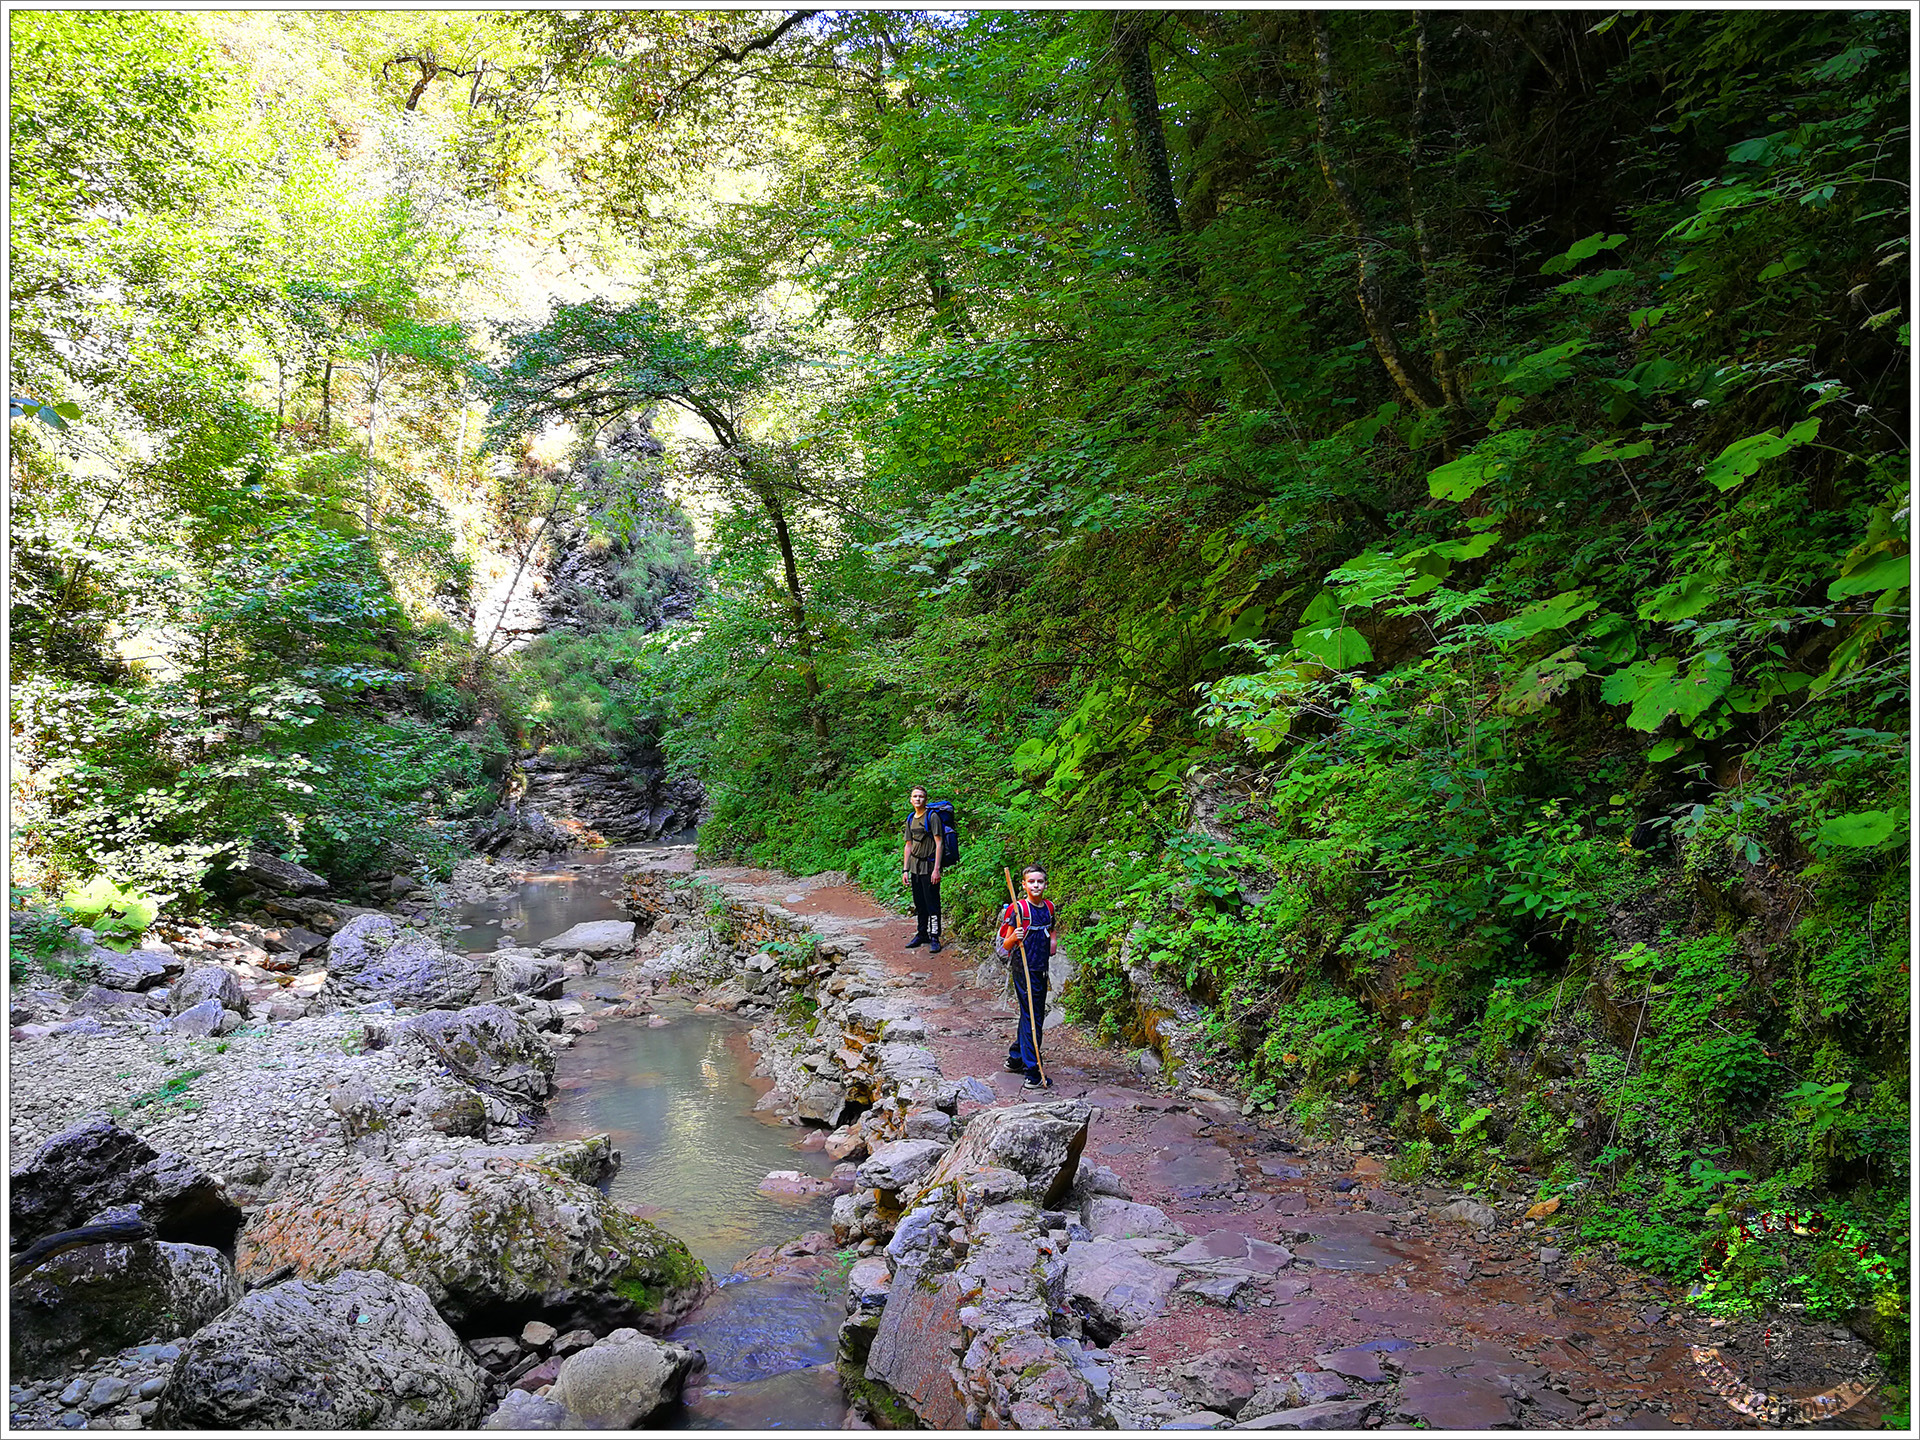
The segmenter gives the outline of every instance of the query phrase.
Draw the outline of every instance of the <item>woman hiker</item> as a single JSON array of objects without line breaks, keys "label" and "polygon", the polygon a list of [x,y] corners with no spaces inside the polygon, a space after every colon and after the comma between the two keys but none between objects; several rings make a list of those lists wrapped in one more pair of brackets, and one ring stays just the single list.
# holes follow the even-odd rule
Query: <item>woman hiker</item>
[{"label": "woman hiker", "polygon": [[938,817],[930,812],[926,787],[916,785],[910,792],[912,811],[905,823],[903,854],[903,882],[911,887],[918,932],[906,948],[914,948],[930,942],[931,954],[941,952],[939,888],[945,854],[944,827]]},{"label": "woman hiker", "polygon": [[1034,1090],[1050,1086],[1040,1058],[1041,1035],[1047,1003],[1050,958],[1058,951],[1054,931],[1055,909],[1044,897],[1047,881],[1045,869],[1037,864],[1025,867],[1022,876],[1022,897],[1006,906],[1002,914],[1002,938],[1010,963],[1010,977],[1018,1007],[1018,1022],[1006,1064],[1007,1071],[1025,1072],[1025,1089]]}]

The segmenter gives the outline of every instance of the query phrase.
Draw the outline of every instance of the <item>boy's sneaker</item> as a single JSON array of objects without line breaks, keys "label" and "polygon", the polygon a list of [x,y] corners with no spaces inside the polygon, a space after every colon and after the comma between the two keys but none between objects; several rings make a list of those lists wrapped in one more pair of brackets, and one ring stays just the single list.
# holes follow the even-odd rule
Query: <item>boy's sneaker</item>
[{"label": "boy's sneaker", "polygon": [[1024,1063],[1017,1058],[1009,1057],[1004,1066],[1005,1070],[1010,1073],[1025,1073]]},{"label": "boy's sneaker", "polygon": [[1044,1083],[1037,1077],[1033,1076],[1029,1076],[1024,1083],[1023,1089],[1029,1091],[1035,1091],[1045,1088]]},{"label": "boy's sneaker", "polygon": [[930,942],[930,953],[937,954],[941,952],[942,948],[941,942],[936,939]]},{"label": "boy's sneaker", "polygon": [[905,948],[912,949],[927,943],[927,937],[924,935],[918,935],[906,944]]}]

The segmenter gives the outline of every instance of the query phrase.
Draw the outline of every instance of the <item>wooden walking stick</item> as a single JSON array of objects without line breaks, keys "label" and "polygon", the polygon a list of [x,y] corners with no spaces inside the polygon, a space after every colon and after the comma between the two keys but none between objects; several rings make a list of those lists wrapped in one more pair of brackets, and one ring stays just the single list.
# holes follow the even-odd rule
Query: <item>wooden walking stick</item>
[{"label": "wooden walking stick", "polygon": [[[1041,1048],[1041,1031],[1035,1015],[1031,991],[1031,972],[1028,964],[1022,936],[1018,964],[1022,967],[1023,983],[1020,988],[1030,1028],[1035,1056],[1035,1067],[1039,1072],[1042,1085],[1050,1085],[1040,1054]],[[1003,867],[1010,898],[1010,904],[1017,923],[1019,902],[1009,868]]]}]

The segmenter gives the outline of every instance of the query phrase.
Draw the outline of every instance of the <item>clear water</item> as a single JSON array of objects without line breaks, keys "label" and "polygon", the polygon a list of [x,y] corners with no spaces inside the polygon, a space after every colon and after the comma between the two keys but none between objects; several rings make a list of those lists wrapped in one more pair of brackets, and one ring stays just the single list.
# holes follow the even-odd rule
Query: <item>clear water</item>
[{"label": "clear water", "polygon": [[743,1281],[721,1287],[700,1312],[672,1332],[670,1338],[700,1350],[708,1361],[704,1385],[709,1390],[730,1389],[834,1361],[842,1307],[826,1308],[821,1301],[836,1297],[833,1286],[823,1278]]},{"label": "clear water", "polygon": [[620,857],[628,852],[578,851],[564,853],[542,862],[508,896],[463,905],[456,917],[459,946],[470,952],[492,952],[503,937],[518,945],[533,945],[584,921],[628,918],[614,897],[599,892],[617,890],[621,874]]},{"label": "clear water", "polygon": [[[760,1193],[757,1185],[772,1170],[792,1170],[824,1178],[833,1164],[820,1153],[794,1149],[803,1131],[757,1118],[745,1024],[675,1006],[668,1026],[652,1028],[643,1020],[608,1020],[559,1054],[554,1095],[539,1137],[562,1140],[606,1131],[623,1158],[606,1189],[684,1241],[720,1280],[752,1251],[830,1226],[832,1196],[786,1200]],[[708,1373],[693,1402],[653,1418],[660,1428],[780,1430],[839,1428],[845,1397],[831,1364],[845,1296],[809,1281],[745,1280],[725,1284],[672,1334],[708,1356]],[[469,951],[490,951],[502,935],[529,946],[587,920],[626,918],[608,890],[617,890],[624,851],[560,855],[505,897],[464,907],[461,941]],[[614,1002],[624,995],[619,965],[603,961],[600,974],[569,979],[567,993]]]},{"label": "clear water", "polygon": [[551,1104],[541,1138],[567,1138],[607,1131],[622,1156],[621,1168],[607,1185],[611,1197],[636,1207],[686,1244],[718,1277],[752,1251],[831,1225],[831,1195],[796,1201],[763,1195],[756,1188],[771,1170],[793,1170],[824,1177],[832,1165],[822,1154],[793,1149],[802,1131],[765,1122],[751,1113],[759,1094],[746,1079],[745,1027],[721,1016],[685,1013],[664,1028],[649,1028],[644,1021],[607,1021],[562,1053],[556,1079],[562,1088]]}]

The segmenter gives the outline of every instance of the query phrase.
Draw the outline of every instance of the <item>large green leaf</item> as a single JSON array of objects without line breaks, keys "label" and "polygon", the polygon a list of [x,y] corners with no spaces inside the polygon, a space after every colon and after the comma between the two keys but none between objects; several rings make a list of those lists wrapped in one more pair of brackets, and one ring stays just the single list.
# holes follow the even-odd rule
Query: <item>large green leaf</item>
[{"label": "large green leaf", "polygon": [[1550,258],[1542,264],[1540,274],[1545,275],[1564,273],[1579,263],[1605,250],[1613,249],[1625,242],[1627,236],[1623,234],[1608,235],[1603,232],[1597,232],[1575,242],[1565,253]]},{"label": "large green leaf", "polygon": [[1852,848],[1868,848],[1878,845],[1906,826],[1908,818],[1902,811],[1879,810],[1857,812],[1832,818],[1824,823],[1818,833],[1818,840],[1828,845]]},{"label": "large green leaf", "polygon": [[1883,554],[1838,579],[1828,587],[1827,598],[1835,601],[1857,595],[1878,593],[1909,587],[1912,558],[1908,555]]},{"label": "large green leaf", "polygon": [[1037,738],[1028,738],[1012,751],[1011,762],[1022,775],[1032,777],[1047,769],[1052,762],[1052,748],[1047,742]]},{"label": "large green leaf", "polygon": [[1500,625],[1501,634],[1515,638],[1525,638],[1553,629],[1562,629],[1597,609],[1599,602],[1583,597],[1578,591],[1570,591],[1531,606],[1511,617]]},{"label": "large green leaf", "polygon": [[1568,361],[1590,348],[1590,342],[1583,338],[1574,338],[1524,356],[1500,372],[1497,383],[1527,395],[1539,394],[1571,376],[1574,368]]},{"label": "large green leaf", "polygon": [[1569,646],[1526,668],[1503,692],[1498,708],[1508,713],[1527,714],[1541,709],[1557,698],[1576,681],[1588,674],[1588,666],[1573,658],[1578,646]]},{"label": "large green leaf", "polygon": [[1577,456],[1574,463],[1585,465],[1642,458],[1652,453],[1655,447],[1652,440],[1629,442],[1617,440],[1607,440],[1599,443]]},{"label": "large green leaf", "polygon": [[1702,478],[1723,492],[1732,489],[1754,473],[1766,461],[1784,454],[1816,437],[1820,423],[1819,418],[1810,418],[1794,426],[1783,434],[1772,430],[1734,442],[1725,448],[1705,469]]},{"label": "large green leaf", "polygon": [[1606,678],[1601,695],[1608,704],[1632,704],[1627,723],[1631,728],[1652,733],[1671,714],[1690,726],[1716,701],[1728,693],[1733,677],[1731,661],[1722,651],[1708,651],[1696,656],[1683,673],[1678,659],[1671,657],[1640,661]]},{"label": "large green leaf", "polygon": [[1475,450],[1446,463],[1428,473],[1429,493],[1436,499],[1462,501],[1470,498],[1488,483],[1509,474],[1518,456],[1535,433],[1529,430],[1505,431],[1482,442]]},{"label": "large green leaf", "polygon": [[1330,591],[1323,590],[1309,605],[1303,614],[1301,627],[1295,630],[1292,637],[1293,646],[1330,668],[1345,669],[1370,661],[1373,657],[1365,638],[1356,630],[1342,623],[1340,608]]},{"label": "large green leaf", "polygon": [[1371,661],[1373,657],[1370,647],[1362,634],[1352,627],[1340,626],[1327,629],[1297,631],[1292,639],[1295,646],[1331,668],[1346,669]]},{"label": "large green leaf", "polygon": [[1639,618],[1671,622],[1689,618],[1705,609],[1713,597],[1711,582],[1705,576],[1689,575],[1667,586],[1639,607]]}]

